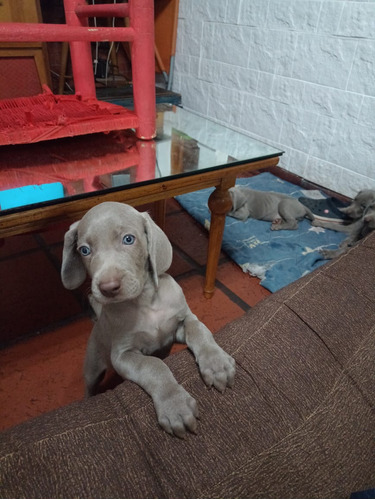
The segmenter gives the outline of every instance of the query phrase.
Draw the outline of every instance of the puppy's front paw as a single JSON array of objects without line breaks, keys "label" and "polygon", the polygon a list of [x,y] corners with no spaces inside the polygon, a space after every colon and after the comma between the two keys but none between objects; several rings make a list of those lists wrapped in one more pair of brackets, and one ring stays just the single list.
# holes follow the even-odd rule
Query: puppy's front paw
[{"label": "puppy's front paw", "polygon": [[184,438],[188,430],[189,431],[195,434],[197,426],[197,419],[199,418],[199,414],[197,404],[194,398],[178,384],[173,390],[169,391],[168,395],[159,401],[154,401],[159,424],[165,431],[180,438]]},{"label": "puppy's front paw", "polygon": [[275,219],[274,219],[270,227],[271,231],[272,229],[273,231],[282,229],[281,224],[282,224],[282,220],[281,218],[277,218]]},{"label": "puppy's front paw", "polygon": [[330,260],[334,258],[334,257],[339,254],[335,252],[337,251],[331,250],[320,250],[319,252],[323,258],[323,259]]},{"label": "puppy's front paw", "polygon": [[218,390],[223,393],[227,387],[232,387],[234,383],[235,371],[235,360],[217,345],[213,346],[207,346],[200,355],[198,361],[199,366],[202,377],[205,383],[209,387],[213,386]]}]

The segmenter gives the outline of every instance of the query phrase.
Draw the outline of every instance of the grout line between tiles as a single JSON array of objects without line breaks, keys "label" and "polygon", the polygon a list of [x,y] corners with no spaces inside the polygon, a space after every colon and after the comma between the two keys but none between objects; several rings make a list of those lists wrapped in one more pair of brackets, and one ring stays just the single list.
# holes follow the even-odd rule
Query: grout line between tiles
[{"label": "grout line between tiles", "polygon": [[[53,266],[60,277],[61,269],[61,265],[59,260],[56,256],[51,250],[52,247],[55,248],[61,244],[58,242],[53,245],[49,245],[45,240],[40,234],[36,234],[35,237],[36,240],[45,254],[47,258]],[[78,303],[83,312],[87,317],[89,314],[87,307],[85,307],[86,298],[84,294],[78,289],[76,290],[70,290],[70,292]],[[61,286],[63,287],[62,281]]]},{"label": "grout line between tiles", "polygon": [[[190,264],[194,268],[190,270],[175,276],[176,281],[196,275],[205,276],[205,272],[206,266],[198,263],[181,249],[181,248],[173,244],[173,249],[178,253],[180,257]],[[242,309],[246,312],[252,307],[244,301],[230,289],[228,287],[218,280],[215,280],[215,284],[216,288],[220,289],[231,301]],[[219,261],[219,265],[226,262],[230,259],[224,255]]]},{"label": "grout line between tiles", "polygon": [[[34,248],[30,248],[26,250],[22,250],[18,252],[13,253],[9,253],[9,254],[3,257],[0,256],[0,262],[6,262],[14,259],[21,258],[28,255],[39,252],[43,250],[39,245],[40,244],[36,241],[38,245],[38,246]],[[33,235],[34,240],[36,240],[35,235]]]},{"label": "grout line between tiles", "polygon": [[48,333],[83,319],[90,319],[84,312],[82,312],[72,316],[48,325],[35,331],[35,330],[30,331],[22,335],[10,340],[4,342],[0,342],[0,350],[9,348],[20,343],[22,343]]},{"label": "grout line between tiles", "polygon": [[232,302],[238,306],[245,312],[250,311],[251,307],[248,303],[243,300],[230,289],[228,287],[218,280],[215,281],[216,288],[220,289]]},{"label": "grout line between tiles", "polygon": [[51,251],[51,247],[40,234],[35,234],[35,239],[44,252],[48,259],[53,265],[53,266],[60,274],[60,264],[58,259]]},{"label": "grout line between tiles", "polygon": [[[172,244],[173,249],[179,256],[181,258],[188,263],[188,264],[199,272],[199,274],[203,274],[205,270],[205,265],[200,264],[187,253],[182,249],[178,246],[174,244]],[[178,279],[181,275],[177,275]],[[184,274],[186,273],[181,273]]]}]

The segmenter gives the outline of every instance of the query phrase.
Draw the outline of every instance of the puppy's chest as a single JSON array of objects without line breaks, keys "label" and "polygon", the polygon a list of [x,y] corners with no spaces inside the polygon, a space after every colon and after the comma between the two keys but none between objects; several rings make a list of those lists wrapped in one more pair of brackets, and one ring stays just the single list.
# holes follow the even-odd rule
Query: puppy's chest
[{"label": "puppy's chest", "polygon": [[136,329],[154,334],[154,332],[167,333],[177,328],[178,320],[176,313],[167,304],[162,307],[158,308],[144,307],[139,309]]},{"label": "puppy's chest", "polygon": [[137,310],[130,310],[123,317],[121,325],[118,334],[118,340],[126,350],[138,350],[145,354],[150,354],[174,342],[175,334],[181,320],[178,314],[167,304],[156,304],[153,306],[142,306],[137,308]]}]

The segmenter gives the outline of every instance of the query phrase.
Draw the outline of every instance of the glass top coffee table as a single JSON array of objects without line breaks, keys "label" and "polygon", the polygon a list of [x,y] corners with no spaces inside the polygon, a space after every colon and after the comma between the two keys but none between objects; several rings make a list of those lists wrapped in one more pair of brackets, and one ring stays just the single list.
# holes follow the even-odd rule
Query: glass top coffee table
[{"label": "glass top coffee table", "polygon": [[226,213],[232,208],[228,189],[234,185],[238,174],[277,165],[282,152],[272,147],[178,107],[166,104],[157,106],[157,138],[151,141],[139,141],[131,131],[95,134],[35,143],[0,147],[0,238],[41,229],[48,224],[64,220],[77,220],[94,205],[106,201],[124,202],[136,206],[151,202],[157,202],[156,220],[162,227],[165,209],[165,200],[178,195],[209,187],[216,187],[209,199],[211,220],[204,292],[206,297],[211,297],[214,291],[217,266],[220,253]]}]

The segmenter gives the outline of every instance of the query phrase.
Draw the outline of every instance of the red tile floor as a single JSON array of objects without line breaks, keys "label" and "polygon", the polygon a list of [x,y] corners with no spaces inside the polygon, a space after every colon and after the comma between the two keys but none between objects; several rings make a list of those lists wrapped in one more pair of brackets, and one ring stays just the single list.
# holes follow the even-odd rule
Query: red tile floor
[{"label": "red tile floor", "polygon": [[[60,279],[60,272],[63,236],[69,224],[51,226],[44,232],[17,236],[0,241],[0,281],[2,290],[0,306],[0,431],[28,419],[82,398],[83,392],[82,367],[86,343],[92,327],[87,301],[89,283],[84,284],[78,291],[65,291]],[[208,238],[208,233],[173,200],[167,202],[166,232],[172,243],[174,251],[173,262],[169,272],[179,283],[193,312],[215,333],[227,323],[243,314],[270,293],[259,284],[259,280],[246,274],[222,252],[217,275],[217,289],[212,299],[205,299],[202,294]],[[279,169],[274,169],[273,173],[308,188],[317,188]],[[119,381],[109,379],[103,390]],[[152,209],[152,206],[142,206],[139,210]],[[173,352],[181,346],[175,346]]]}]

